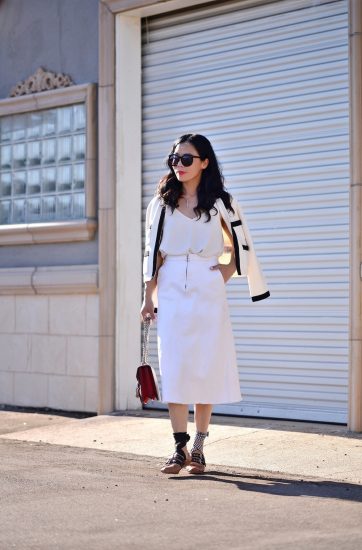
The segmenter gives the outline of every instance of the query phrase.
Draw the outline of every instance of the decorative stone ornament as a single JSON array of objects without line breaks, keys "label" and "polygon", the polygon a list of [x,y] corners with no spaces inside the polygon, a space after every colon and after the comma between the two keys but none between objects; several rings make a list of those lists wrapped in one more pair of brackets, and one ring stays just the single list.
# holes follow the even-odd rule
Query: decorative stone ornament
[{"label": "decorative stone ornament", "polygon": [[68,75],[44,70],[42,67],[39,67],[33,75],[29,76],[26,80],[18,82],[11,90],[8,97],[13,97],[61,88],[67,87],[74,84],[72,80]]}]

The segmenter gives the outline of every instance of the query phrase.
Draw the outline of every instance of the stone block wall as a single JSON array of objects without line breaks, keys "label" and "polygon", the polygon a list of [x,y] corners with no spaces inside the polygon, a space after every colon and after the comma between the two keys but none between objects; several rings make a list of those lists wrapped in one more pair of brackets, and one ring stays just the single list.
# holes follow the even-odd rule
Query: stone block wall
[{"label": "stone block wall", "polygon": [[31,295],[0,296],[0,404],[36,407],[47,407],[56,409],[91,412],[97,412],[98,386],[98,302],[99,298],[97,294]]}]

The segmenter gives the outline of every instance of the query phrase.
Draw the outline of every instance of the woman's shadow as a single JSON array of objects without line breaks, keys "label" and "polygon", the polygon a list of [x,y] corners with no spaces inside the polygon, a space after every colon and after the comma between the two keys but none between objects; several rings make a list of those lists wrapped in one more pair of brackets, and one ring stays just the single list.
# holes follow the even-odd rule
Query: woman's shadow
[{"label": "woman's shadow", "polygon": [[313,497],[345,500],[349,501],[362,502],[362,485],[324,480],[313,480],[295,479],[284,477],[282,478],[271,475],[257,474],[246,474],[231,473],[214,470],[210,470],[206,474],[194,475],[169,476],[171,480],[186,481],[196,480],[200,482],[211,481],[218,483],[232,484],[241,490],[269,494],[284,496],[294,496]]}]

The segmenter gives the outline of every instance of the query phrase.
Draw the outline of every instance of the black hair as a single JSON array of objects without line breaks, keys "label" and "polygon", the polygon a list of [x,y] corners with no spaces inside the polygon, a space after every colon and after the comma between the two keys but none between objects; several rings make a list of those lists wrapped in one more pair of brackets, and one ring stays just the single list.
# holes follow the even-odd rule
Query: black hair
[{"label": "black hair", "polygon": [[[171,154],[173,153],[178,145],[182,143],[190,143],[196,150],[202,161],[208,159],[208,165],[202,172],[201,178],[197,190],[197,196],[198,202],[194,210],[200,220],[201,212],[205,212],[208,222],[211,218],[210,212],[213,208],[216,214],[217,210],[214,204],[217,198],[221,198],[228,210],[234,211],[231,205],[232,196],[227,192],[224,186],[224,178],[211,143],[205,136],[198,134],[184,134],[175,141],[172,147]],[[162,198],[163,203],[170,206],[173,212],[175,208],[179,206],[178,201],[182,194],[182,184],[175,175],[173,170],[168,165],[168,158],[166,164],[169,169],[168,174],[162,177],[158,184],[156,194]]]}]

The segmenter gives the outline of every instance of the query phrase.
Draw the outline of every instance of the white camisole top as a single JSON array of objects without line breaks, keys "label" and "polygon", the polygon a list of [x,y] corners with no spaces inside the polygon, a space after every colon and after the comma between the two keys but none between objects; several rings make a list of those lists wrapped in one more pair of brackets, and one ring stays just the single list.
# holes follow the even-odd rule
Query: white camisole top
[{"label": "white camisole top", "polygon": [[163,258],[167,255],[182,255],[192,253],[205,257],[222,256],[224,249],[224,241],[222,229],[220,212],[215,213],[213,208],[210,212],[211,218],[209,222],[206,222],[207,218],[206,214],[202,212],[200,220],[196,214],[194,218],[188,217],[176,208],[172,214],[171,207],[166,206],[162,240],[160,244],[160,251]]}]

